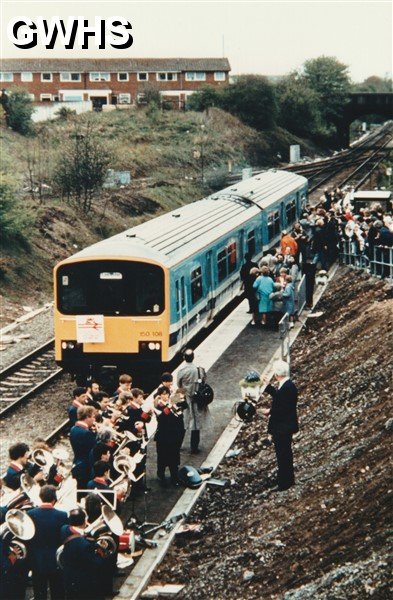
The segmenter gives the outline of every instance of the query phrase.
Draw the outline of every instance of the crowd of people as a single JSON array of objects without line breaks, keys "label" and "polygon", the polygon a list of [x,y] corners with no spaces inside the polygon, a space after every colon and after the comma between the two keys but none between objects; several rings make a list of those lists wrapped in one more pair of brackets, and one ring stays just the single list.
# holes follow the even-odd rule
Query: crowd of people
[{"label": "crowd of people", "polygon": [[326,189],[322,200],[316,207],[306,205],[300,219],[294,224],[291,232],[282,231],[280,246],[268,251],[258,264],[252,260],[252,255],[247,254],[240,273],[245,295],[249,304],[249,312],[254,316],[250,324],[255,327],[265,327],[269,314],[277,311],[283,314],[288,313],[291,328],[296,315],[296,282],[301,274],[306,276],[306,307],[311,308],[313,301],[313,293],[317,267],[326,273],[338,257],[344,243],[348,242],[352,254],[360,259],[362,256],[366,262],[374,259],[374,248],[378,248],[380,254],[376,257],[386,264],[377,269],[376,274],[383,276],[388,272],[392,256],[388,252],[393,246],[393,216],[377,204],[370,208],[359,208],[357,213],[352,202],[352,193],[338,189],[332,190]]},{"label": "crowd of people", "polygon": [[[0,598],[24,600],[29,571],[31,571],[35,600],[46,600],[49,586],[51,599],[98,599],[114,595],[113,580],[116,569],[117,550],[108,556],[96,538],[85,534],[86,530],[100,516],[102,504],[110,504],[117,514],[124,512],[125,502],[140,493],[148,491],[145,478],[148,435],[147,426],[154,418],[155,425],[153,429],[157,452],[157,476],[159,484],[163,488],[179,486],[180,449],[185,438],[186,430],[190,430],[190,454],[200,453],[200,432],[211,420],[208,406],[202,406],[193,400],[200,378],[201,369],[194,364],[194,352],[189,348],[184,354],[185,365],[178,371],[176,384],[171,373],[163,373],[152,400],[140,389],[132,386],[132,377],[128,374],[121,374],[117,389],[110,394],[102,390],[98,382],[74,388],[68,412],[70,427],[69,439],[73,454],[71,474],[76,483],[78,504],[68,514],[55,508],[59,488],[64,478],[62,459],[54,460],[50,467],[45,462],[51,455],[50,449],[42,438],[35,440],[31,449],[26,443],[18,442],[9,447],[10,462],[2,483],[5,489],[17,492],[8,504],[0,509],[3,529],[10,517],[16,518],[12,511],[22,509],[32,519],[35,529],[34,537],[27,543],[27,557],[21,556],[20,548],[5,536],[0,535],[1,557]],[[61,545],[61,569],[56,555]],[[39,489],[32,502],[31,488]]]}]

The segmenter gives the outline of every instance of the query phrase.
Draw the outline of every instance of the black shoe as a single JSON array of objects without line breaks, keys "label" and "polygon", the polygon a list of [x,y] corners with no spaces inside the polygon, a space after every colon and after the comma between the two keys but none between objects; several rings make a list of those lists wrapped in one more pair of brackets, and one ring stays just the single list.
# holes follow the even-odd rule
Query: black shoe
[{"label": "black shoe", "polygon": [[190,452],[192,454],[200,454],[201,452],[202,451],[198,448],[194,448],[196,449],[191,449]]},{"label": "black shoe", "polygon": [[112,598],[120,594],[120,589],[118,590],[114,590],[111,592],[106,594],[106,596],[110,597],[111,598]]},{"label": "black shoe", "polygon": [[179,481],[176,479],[177,480],[171,479],[171,485],[174,487],[179,487],[180,485]]}]

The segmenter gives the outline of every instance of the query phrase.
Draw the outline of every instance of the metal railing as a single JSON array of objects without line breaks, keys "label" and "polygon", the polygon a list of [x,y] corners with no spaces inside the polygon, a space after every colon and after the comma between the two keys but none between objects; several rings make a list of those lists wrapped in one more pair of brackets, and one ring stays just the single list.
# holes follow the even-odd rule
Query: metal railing
[{"label": "metal railing", "polygon": [[340,244],[340,252],[339,259],[341,264],[364,270],[377,277],[387,279],[393,284],[393,248],[384,246],[373,246],[360,251],[358,244],[351,240],[343,240]]}]

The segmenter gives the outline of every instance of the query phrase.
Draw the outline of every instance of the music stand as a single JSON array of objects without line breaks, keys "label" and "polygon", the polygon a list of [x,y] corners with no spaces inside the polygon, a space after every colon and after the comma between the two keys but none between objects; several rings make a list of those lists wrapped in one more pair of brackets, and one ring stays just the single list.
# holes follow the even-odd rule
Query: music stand
[{"label": "music stand", "polygon": [[115,511],[117,507],[117,500],[116,491],[111,489],[107,490],[103,489],[96,488],[92,489],[85,489],[77,490],[77,501],[80,505],[88,494],[95,494],[100,498],[101,502],[107,505]]}]

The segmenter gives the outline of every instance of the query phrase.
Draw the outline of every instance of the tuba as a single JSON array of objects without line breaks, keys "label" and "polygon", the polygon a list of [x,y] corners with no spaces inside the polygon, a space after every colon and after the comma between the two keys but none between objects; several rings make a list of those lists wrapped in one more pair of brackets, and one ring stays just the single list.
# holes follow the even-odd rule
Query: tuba
[{"label": "tuba", "polygon": [[0,526],[0,536],[3,541],[7,543],[9,547],[15,546],[19,548],[22,554],[16,556],[18,560],[26,559],[27,553],[26,545],[20,540],[26,541],[32,539],[35,534],[35,526],[33,520],[24,511],[17,509],[12,509],[7,512],[4,523]]},{"label": "tuba", "polygon": [[103,505],[102,508],[101,516],[88,527],[85,530],[84,535],[89,538],[94,539],[99,546],[104,550],[104,556],[107,557],[113,555],[117,549],[117,544],[112,535],[120,536],[124,533],[124,528],[121,520],[117,514],[108,505]]},{"label": "tuba", "polygon": [[26,473],[21,475],[20,484],[21,482],[21,490],[15,497],[11,499],[7,505],[7,511],[16,509],[27,510],[36,506],[40,504],[40,500],[39,496],[40,486],[31,476]]}]

